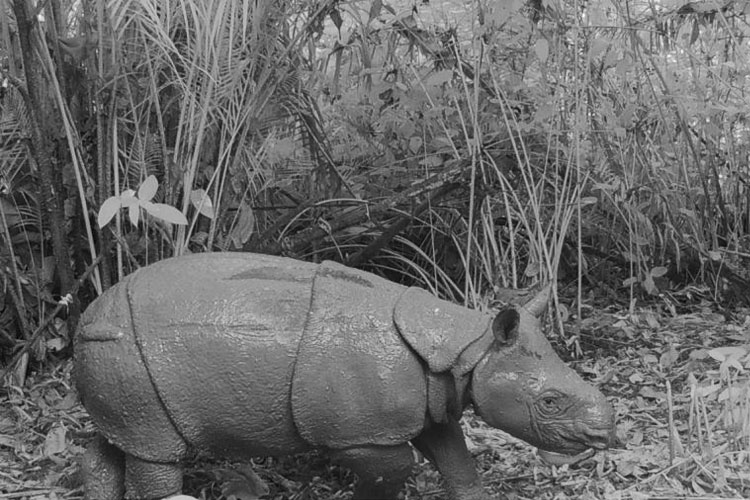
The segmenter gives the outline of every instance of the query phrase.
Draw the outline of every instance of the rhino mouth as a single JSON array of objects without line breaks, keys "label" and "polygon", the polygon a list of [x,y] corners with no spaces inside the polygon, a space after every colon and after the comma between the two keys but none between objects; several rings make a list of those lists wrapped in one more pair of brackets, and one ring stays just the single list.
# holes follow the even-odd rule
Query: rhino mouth
[{"label": "rhino mouth", "polygon": [[541,446],[538,446],[540,453],[550,457],[551,462],[573,461],[573,463],[587,458],[586,454],[592,455],[598,450],[603,450],[608,448],[617,447],[618,441],[614,429],[609,426],[592,426],[579,423],[575,429],[566,429],[559,433],[556,440],[546,440],[542,440]]},{"label": "rhino mouth", "polygon": [[602,426],[598,427],[590,426],[583,431],[583,440],[582,445],[601,450],[617,446],[619,442],[616,433],[614,426]]}]

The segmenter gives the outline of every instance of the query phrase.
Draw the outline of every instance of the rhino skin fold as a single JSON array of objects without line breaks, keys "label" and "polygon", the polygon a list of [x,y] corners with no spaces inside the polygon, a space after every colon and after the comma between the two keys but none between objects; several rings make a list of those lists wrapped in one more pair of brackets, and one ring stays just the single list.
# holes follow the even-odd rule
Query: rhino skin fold
[{"label": "rhino skin fold", "polygon": [[481,484],[458,421],[469,404],[487,422],[546,451],[571,455],[616,444],[613,408],[599,391],[586,383],[556,355],[543,334],[538,317],[546,310],[547,288],[523,306],[509,306],[493,316],[440,300],[422,289],[395,284],[380,277],[331,262],[316,264],[279,257],[242,253],[206,253],[167,259],[134,272],[93,302],[84,313],[75,342],[75,384],[100,434],[88,446],[82,465],[86,500],[159,499],[182,492],[182,460],[195,453],[236,460],[292,454],[318,448],[357,473],[355,500],[396,499],[413,466],[412,444],[436,465],[453,500],[490,500]]}]

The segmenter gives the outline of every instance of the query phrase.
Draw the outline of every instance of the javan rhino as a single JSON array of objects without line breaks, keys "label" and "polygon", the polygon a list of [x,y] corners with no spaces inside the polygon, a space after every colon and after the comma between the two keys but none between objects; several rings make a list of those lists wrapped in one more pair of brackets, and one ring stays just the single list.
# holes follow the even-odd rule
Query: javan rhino
[{"label": "javan rhino", "polygon": [[395,284],[375,275],[330,262],[315,264],[264,255],[213,252],[168,259],[136,271],[91,304],[83,315],[75,343],[75,380],[80,396],[101,435],[88,448],[82,465],[87,500],[154,499],[179,493],[182,485],[181,460],[196,452],[234,459],[292,454],[319,447],[359,475],[354,499],[396,499],[413,464],[412,444],[437,466],[453,500],[484,500],[491,497],[483,490],[458,422],[468,404],[483,420],[544,450],[572,455],[591,449],[603,449],[615,443],[614,411],[603,395],[562,362],[543,335],[537,316],[546,308],[546,292],[523,307],[509,306],[494,317],[440,300],[424,290]]}]

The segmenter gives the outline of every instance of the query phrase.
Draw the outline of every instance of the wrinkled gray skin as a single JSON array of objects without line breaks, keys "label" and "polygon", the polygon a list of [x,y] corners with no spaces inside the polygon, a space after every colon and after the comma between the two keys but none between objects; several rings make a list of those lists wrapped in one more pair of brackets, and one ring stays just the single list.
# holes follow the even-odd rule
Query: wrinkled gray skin
[{"label": "wrinkled gray skin", "polygon": [[453,500],[489,500],[481,485],[458,422],[464,408],[471,404],[485,421],[543,449],[573,455],[590,448],[603,449],[615,443],[613,410],[605,398],[559,359],[541,332],[538,317],[547,301],[546,291],[523,307],[509,307],[493,317],[437,299],[422,289],[403,287],[376,276],[329,262],[320,265],[255,254],[213,253],[168,259],[135,272],[98,299],[85,312],[75,344],[75,381],[83,402],[101,433],[85,453],[83,469],[87,500],[154,499],[180,493],[182,480],[181,460],[196,452],[233,459],[290,454],[316,448],[323,449],[359,475],[355,499],[396,499],[413,464],[412,444],[438,467]]}]

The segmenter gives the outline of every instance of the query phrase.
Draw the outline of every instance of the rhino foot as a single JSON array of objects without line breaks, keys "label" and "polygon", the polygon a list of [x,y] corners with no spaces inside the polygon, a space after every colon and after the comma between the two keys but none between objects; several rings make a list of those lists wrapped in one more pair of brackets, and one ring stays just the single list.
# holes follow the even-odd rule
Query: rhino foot
[{"label": "rhino foot", "polygon": [[97,435],[95,439],[89,444],[83,457],[81,468],[84,481],[84,500],[122,500],[124,493],[125,454],[112,445],[101,435]]},{"label": "rhino foot", "polygon": [[373,446],[341,450],[332,453],[332,458],[352,470],[358,477],[357,485],[354,493],[353,500],[395,500],[402,489],[406,480],[410,474],[414,461],[411,447],[407,444],[395,446]]},{"label": "rhino foot", "polygon": [[82,461],[81,468],[84,485],[84,500],[148,500],[165,498],[180,492],[182,485],[182,468],[177,464],[148,462],[129,455],[110,443],[100,434],[87,447]]},{"label": "rhino foot", "polygon": [[182,488],[182,467],[175,463],[160,463],[144,461],[131,455],[126,455],[125,479],[126,493],[125,498],[129,500],[143,500],[162,499],[180,493]]}]

